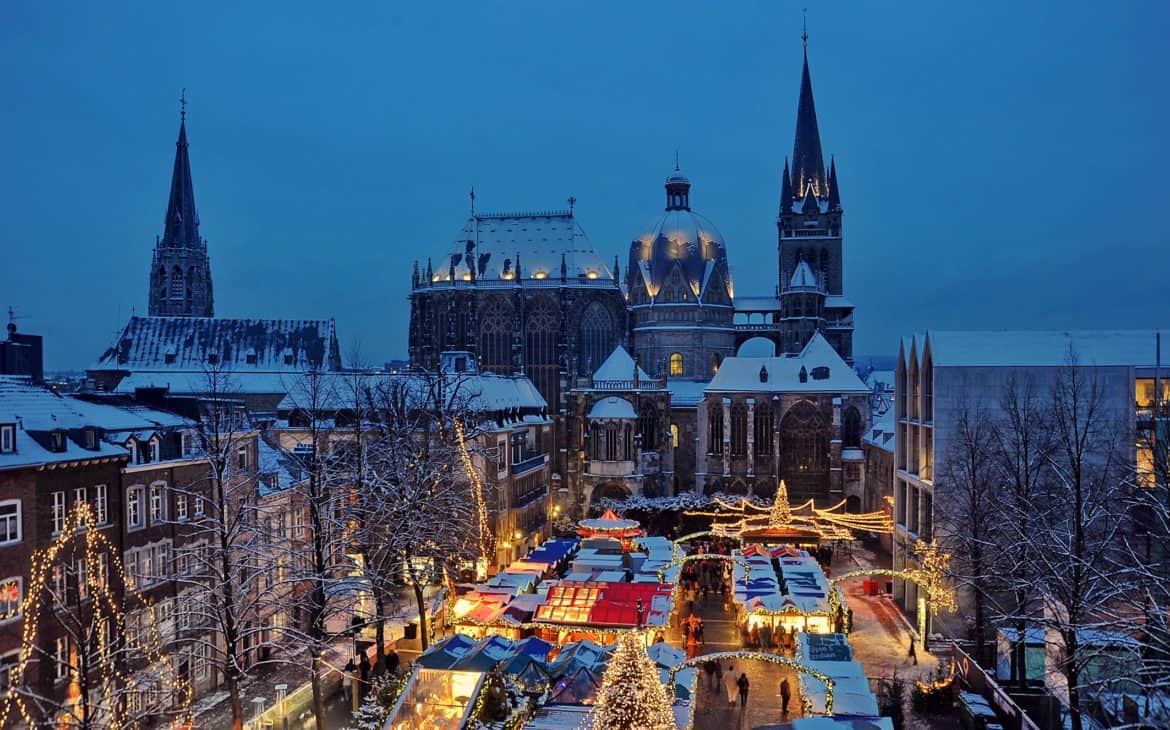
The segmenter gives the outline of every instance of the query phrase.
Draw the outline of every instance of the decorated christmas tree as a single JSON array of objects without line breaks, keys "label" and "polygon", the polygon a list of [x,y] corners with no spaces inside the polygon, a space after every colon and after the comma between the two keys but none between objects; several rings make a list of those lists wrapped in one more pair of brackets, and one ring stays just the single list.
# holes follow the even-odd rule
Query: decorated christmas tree
[{"label": "decorated christmas tree", "polygon": [[672,705],[667,689],[660,680],[657,667],[648,655],[641,634],[631,633],[622,636],[604,674],[595,709],[593,730],[675,730],[676,726]]}]

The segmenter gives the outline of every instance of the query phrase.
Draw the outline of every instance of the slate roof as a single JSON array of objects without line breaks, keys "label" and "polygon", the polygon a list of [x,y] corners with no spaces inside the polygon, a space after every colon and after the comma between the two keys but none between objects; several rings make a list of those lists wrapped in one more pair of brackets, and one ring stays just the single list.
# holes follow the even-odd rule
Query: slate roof
[{"label": "slate roof", "polygon": [[[602,381],[632,380],[636,363],[623,346],[618,345],[602,364],[593,372],[593,379]],[[651,377],[639,366],[637,366],[638,378],[642,381],[652,381]]]},{"label": "slate roof", "polygon": [[93,370],[114,370],[170,372],[195,371],[203,373],[213,354],[221,366],[240,373],[257,372],[301,373],[315,366],[337,371],[341,365],[334,320],[286,320],[185,317],[152,317],[132,316],[115,341],[102,355]]}]

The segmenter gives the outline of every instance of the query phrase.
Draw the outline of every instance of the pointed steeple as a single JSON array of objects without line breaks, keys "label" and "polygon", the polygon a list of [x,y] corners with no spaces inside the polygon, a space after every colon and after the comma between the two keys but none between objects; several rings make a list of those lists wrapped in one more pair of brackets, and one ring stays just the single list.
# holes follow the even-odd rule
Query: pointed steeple
[{"label": "pointed steeple", "polygon": [[791,212],[794,196],[790,176],[788,159],[786,156],[782,175],[780,199],[780,213]]},{"label": "pointed steeple", "polygon": [[841,203],[838,185],[837,174],[835,164],[835,157],[831,157],[831,161],[828,181],[829,189],[829,193],[828,206],[829,210],[837,210],[841,208]]},{"label": "pointed steeple", "polygon": [[161,245],[169,247],[194,247],[199,243],[198,220],[195,205],[187,139],[184,110],[181,114],[181,120],[174,162],[170,195],[167,208],[164,231]]},{"label": "pointed steeple", "polygon": [[806,48],[804,52],[804,59],[800,92],[799,96],[793,156],[792,180],[798,196],[803,197],[807,186],[811,186],[818,197],[826,194],[827,184],[823,161],[823,156],[816,114]]}]

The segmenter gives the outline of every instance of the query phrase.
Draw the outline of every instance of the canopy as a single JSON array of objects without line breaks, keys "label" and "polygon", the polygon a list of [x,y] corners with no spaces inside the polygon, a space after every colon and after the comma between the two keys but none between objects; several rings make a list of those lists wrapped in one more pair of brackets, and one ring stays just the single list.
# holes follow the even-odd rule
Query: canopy
[{"label": "canopy", "polygon": [[[864,677],[845,677],[833,679],[833,716],[879,717],[879,710],[877,701],[870,688],[868,680]],[[825,683],[808,674],[800,673],[799,678],[801,686],[801,693],[812,714],[825,714],[827,689]]]},{"label": "canopy", "polygon": [[597,676],[587,668],[581,667],[571,674],[559,680],[554,686],[547,704],[593,704],[600,685],[600,681]]},{"label": "canopy", "polygon": [[611,509],[607,509],[600,518],[586,519],[579,522],[578,534],[584,537],[603,536],[623,538],[641,537],[644,533],[640,528],[640,523],[635,520],[621,518]]}]

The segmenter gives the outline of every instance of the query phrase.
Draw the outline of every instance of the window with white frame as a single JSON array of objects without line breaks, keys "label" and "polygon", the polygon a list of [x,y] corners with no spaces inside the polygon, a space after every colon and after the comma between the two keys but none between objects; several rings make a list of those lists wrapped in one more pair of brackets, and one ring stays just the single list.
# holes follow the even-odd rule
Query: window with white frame
[{"label": "window with white frame", "polygon": [[108,578],[109,574],[108,561],[108,553],[102,551],[97,557],[95,564],[95,573],[92,581],[93,585],[96,590],[104,591],[108,590]]},{"label": "window with white frame", "polygon": [[126,521],[128,529],[139,529],[144,527],[144,487],[140,486],[136,486],[128,489],[126,493]]},{"label": "window with white frame", "polygon": [[87,504],[88,500],[88,491],[86,487],[79,487],[74,489],[74,497],[73,508],[76,510],[82,506]]},{"label": "window with white frame", "polygon": [[197,516],[204,516],[205,510],[204,497],[200,494],[197,493],[193,495],[194,507],[194,514]]},{"label": "window with white frame", "polygon": [[195,645],[196,660],[194,663],[194,673],[197,680],[205,680],[209,677],[211,661],[211,647],[201,642]]},{"label": "window with white frame", "polygon": [[168,577],[170,573],[171,563],[171,545],[168,541],[153,546],[153,564],[154,570],[153,574],[154,582],[162,580]]},{"label": "window with white frame", "polygon": [[59,533],[64,527],[66,512],[66,493],[63,491],[57,491],[52,493],[52,529],[53,533]]},{"label": "window with white frame", "polygon": [[128,587],[136,588],[139,584],[140,567],[138,559],[139,555],[137,550],[127,550],[124,554],[123,559],[125,574],[125,581]]},{"label": "window with white frame", "polygon": [[149,443],[149,451],[150,455],[149,460],[151,462],[156,462],[160,460],[159,445],[157,437],[151,439]]},{"label": "window with white frame", "polygon": [[165,484],[157,483],[150,486],[150,518],[152,524],[158,524],[166,520],[166,495]]},{"label": "window with white frame", "polygon": [[0,453],[11,453],[15,451],[15,426],[11,424],[0,425]]},{"label": "window with white frame", "polygon": [[108,524],[109,519],[108,510],[108,502],[107,485],[102,484],[95,487],[95,497],[93,507],[95,521],[99,525],[103,525]]},{"label": "window with white frame", "polygon": [[184,521],[188,519],[188,497],[186,494],[178,493],[175,495],[176,513],[176,519],[180,521]]},{"label": "window with white frame", "polygon": [[70,673],[70,654],[69,639],[65,636],[61,636],[56,639],[55,646],[55,678],[58,680],[66,679]]},{"label": "window with white frame", "polygon": [[190,432],[184,432],[181,437],[182,445],[182,455],[185,457],[191,457],[194,453],[194,435]]},{"label": "window with white frame", "polygon": [[0,501],[0,544],[19,542],[22,538],[22,502],[18,499]]},{"label": "window with white frame", "polygon": [[22,578],[18,576],[0,580],[0,622],[8,621],[20,617],[22,611],[23,593],[23,587]]},{"label": "window with white frame", "polygon": [[247,471],[249,463],[249,456],[247,446],[237,448],[237,452],[236,467],[238,471],[242,473]]},{"label": "window with white frame", "polygon": [[66,570],[62,564],[54,564],[52,573],[54,596],[54,602],[61,603],[66,600],[65,592],[67,587],[66,580]]},{"label": "window with white frame", "polygon": [[137,443],[135,439],[131,438],[124,444],[130,453],[130,463],[133,464],[141,463],[138,457],[139,455],[139,451]]},{"label": "window with white frame", "polygon": [[84,556],[75,561],[74,572],[76,579],[78,599],[83,600],[88,599],[89,595],[88,564],[86,557]]}]

